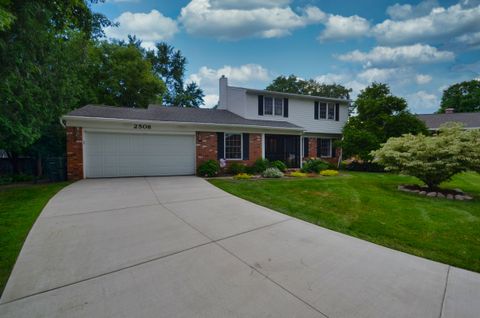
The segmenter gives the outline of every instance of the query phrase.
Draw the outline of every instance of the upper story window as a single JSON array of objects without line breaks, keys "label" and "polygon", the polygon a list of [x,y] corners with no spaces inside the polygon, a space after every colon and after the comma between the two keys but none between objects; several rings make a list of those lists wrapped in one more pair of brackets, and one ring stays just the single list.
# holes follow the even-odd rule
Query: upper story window
[{"label": "upper story window", "polygon": [[275,98],[274,107],[274,114],[277,116],[282,116],[283,114],[283,99],[281,98]]},{"label": "upper story window", "polygon": [[339,121],[339,104],[331,103],[319,102],[315,102],[314,105],[314,119],[319,119],[334,120]]},{"label": "upper story window", "polygon": [[273,113],[273,98],[271,97],[265,97],[264,100],[264,114],[267,115],[272,115]]},{"label": "upper story window", "polygon": [[264,115],[269,115],[282,116],[283,114],[283,99],[281,98],[268,97],[264,97]]},{"label": "upper story window", "polygon": [[238,133],[232,134],[233,133],[228,133],[226,134],[225,135],[225,159],[241,159],[242,157],[242,135]]},{"label": "upper story window", "polygon": [[326,118],[327,110],[327,104],[325,103],[320,103],[320,109],[319,114],[321,119],[326,119],[327,117]]},{"label": "upper story window", "polygon": [[334,120],[335,118],[335,105],[332,103],[328,103],[328,119],[330,120]]}]

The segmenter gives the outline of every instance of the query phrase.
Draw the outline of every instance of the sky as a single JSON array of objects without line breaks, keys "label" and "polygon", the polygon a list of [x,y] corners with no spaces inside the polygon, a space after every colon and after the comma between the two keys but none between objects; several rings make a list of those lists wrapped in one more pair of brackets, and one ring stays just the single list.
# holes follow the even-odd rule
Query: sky
[{"label": "sky", "polygon": [[145,48],[153,48],[155,42],[164,41],[180,50],[187,59],[187,81],[195,81],[205,91],[205,107],[211,107],[218,102],[218,79],[222,74],[228,77],[229,85],[263,89],[277,76],[293,74],[304,79],[312,78],[324,83],[337,83],[353,89],[352,98],[373,81],[389,84],[393,94],[405,98],[413,113],[432,113],[438,110],[443,90],[454,83],[480,78],[480,0],[441,1],[437,0],[411,1],[361,0],[338,1],[302,0],[183,0],[175,1],[127,0],[106,0],[105,2],[92,5],[92,9],[119,23],[118,27],[105,29],[107,37],[113,39],[126,39],[129,34],[141,39]]}]

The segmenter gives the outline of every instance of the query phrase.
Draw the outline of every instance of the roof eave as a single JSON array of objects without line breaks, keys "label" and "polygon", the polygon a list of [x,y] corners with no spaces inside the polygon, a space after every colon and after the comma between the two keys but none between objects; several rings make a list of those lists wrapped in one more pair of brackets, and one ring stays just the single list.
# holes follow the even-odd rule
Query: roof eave
[{"label": "roof eave", "polygon": [[[349,99],[334,98],[318,96],[308,95],[289,93],[280,92],[264,90],[246,88],[242,88],[248,93],[259,94],[268,94],[281,96],[286,97],[291,97],[312,100],[322,100],[336,102],[346,103],[350,103],[353,101]],[[234,87],[232,88],[237,88],[242,89],[241,87]]]}]

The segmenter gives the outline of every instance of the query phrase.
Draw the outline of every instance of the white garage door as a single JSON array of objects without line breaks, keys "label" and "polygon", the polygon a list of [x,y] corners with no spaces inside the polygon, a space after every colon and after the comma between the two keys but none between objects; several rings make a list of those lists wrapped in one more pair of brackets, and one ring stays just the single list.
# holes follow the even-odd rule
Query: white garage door
[{"label": "white garage door", "polygon": [[171,135],[137,134],[86,132],[84,148],[85,154],[85,173],[87,178],[98,177],[146,176],[177,175],[185,175],[194,174],[195,170],[195,151],[194,136],[190,135]]}]

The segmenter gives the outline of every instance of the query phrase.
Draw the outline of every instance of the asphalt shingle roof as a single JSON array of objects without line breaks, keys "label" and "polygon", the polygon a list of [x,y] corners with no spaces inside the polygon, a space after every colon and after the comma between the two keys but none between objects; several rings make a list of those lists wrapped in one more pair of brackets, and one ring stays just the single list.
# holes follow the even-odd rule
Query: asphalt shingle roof
[{"label": "asphalt shingle roof", "polygon": [[419,119],[423,120],[429,129],[437,129],[443,124],[447,122],[459,122],[463,123],[466,128],[480,128],[480,112],[471,112],[467,113],[457,113],[445,114],[447,113],[439,114],[422,114],[416,115]]},{"label": "asphalt shingle roof", "polygon": [[253,126],[259,126],[277,128],[285,128],[302,130],[303,128],[285,121],[280,121],[258,120],[247,119],[226,110],[194,108],[174,107],[166,107],[158,105],[151,105],[146,109],[121,107],[98,105],[86,105],[67,114],[69,116],[100,118],[125,119],[140,120],[163,121],[211,124],[240,125]]}]

